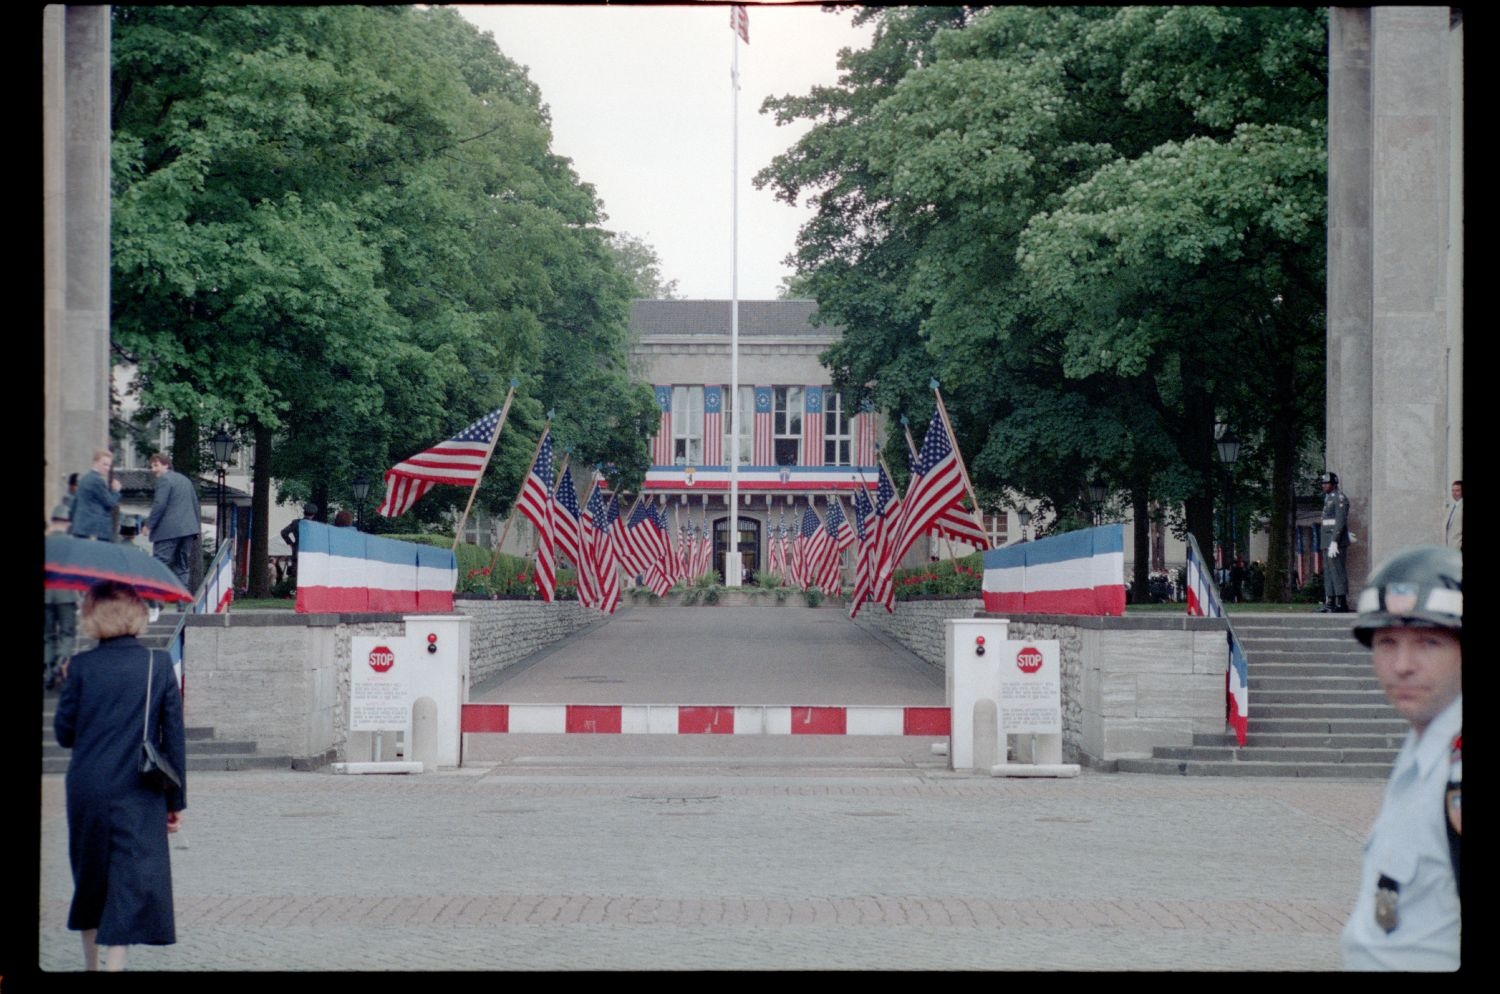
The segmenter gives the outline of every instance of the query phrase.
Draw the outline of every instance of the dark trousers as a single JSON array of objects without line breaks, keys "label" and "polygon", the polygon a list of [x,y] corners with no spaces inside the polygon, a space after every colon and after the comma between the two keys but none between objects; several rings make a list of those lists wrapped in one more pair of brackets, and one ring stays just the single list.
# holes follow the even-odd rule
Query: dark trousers
[{"label": "dark trousers", "polygon": [[44,667],[46,675],[51,675],[67,659],[72,655],[75,647],[77,605],[72,602],[57,602],[44,604]]},{"label": "dark trousers", "polygon": [[153,541],[152,555],[164,564],[177,577],[184,587],[191,591],[190,581],[191,575],[191,558],[195,544],[193,535],[183,537]]}]

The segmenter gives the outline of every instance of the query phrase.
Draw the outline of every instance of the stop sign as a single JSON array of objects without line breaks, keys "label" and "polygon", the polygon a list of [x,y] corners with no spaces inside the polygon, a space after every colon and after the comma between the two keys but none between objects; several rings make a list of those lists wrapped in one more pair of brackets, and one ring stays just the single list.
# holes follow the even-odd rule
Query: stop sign
[{"label": "stop sign", "polygon": [[1028,674],[1037,672],[1043,666],[1043,655],[1039,649],[1029,646],[1022,649],[1017,655],[1017,666],[1023,672]]},{"label": "stop sign", "polygon": [[373,648],[369,654],[368,661],[372,670],[379,673],[383,673],[391,669],[395,662],[395,656],[392,650],[383,645]]}]

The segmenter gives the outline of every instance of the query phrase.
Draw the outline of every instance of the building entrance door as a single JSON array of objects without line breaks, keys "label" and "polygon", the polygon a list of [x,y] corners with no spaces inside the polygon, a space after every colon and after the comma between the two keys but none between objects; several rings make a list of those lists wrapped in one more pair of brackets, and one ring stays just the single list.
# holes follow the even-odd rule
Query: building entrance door
[{"label": "building entrance door", "polygon": [[[738,545],[745,577],[757,575],[760,569],[759,555],[761,526],[759,521],[742,515],[738,519],[739,534]],[[724,565],[728,542],[729,520],[727,516],[714,520],[713,568],[718,573],[721,583],[725,581]]]}]

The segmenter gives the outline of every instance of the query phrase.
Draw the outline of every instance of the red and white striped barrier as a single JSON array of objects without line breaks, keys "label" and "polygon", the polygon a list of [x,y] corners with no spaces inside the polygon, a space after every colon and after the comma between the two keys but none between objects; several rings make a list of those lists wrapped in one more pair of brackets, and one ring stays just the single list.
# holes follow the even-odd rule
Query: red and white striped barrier
[{"label": "red and white striped barrier", "polygon": [[948,707],[867,706],[829,707],[759,706],[605,705],[503,704],[471,703],[462,705],[461,732],[470,733],[687,734],[949,736],[950,714]]}]

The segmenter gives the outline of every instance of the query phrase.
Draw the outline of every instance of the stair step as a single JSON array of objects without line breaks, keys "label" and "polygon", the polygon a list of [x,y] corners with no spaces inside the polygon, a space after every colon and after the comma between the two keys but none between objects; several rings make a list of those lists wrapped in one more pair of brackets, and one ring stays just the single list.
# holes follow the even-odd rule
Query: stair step
[{"label": "stair step", "polygon": [[1312,692],[1316,691],[1367,692],[1383,694],[1378,679],[1372,675],[1360,676],[1340,676],[1267,673],[1257,665],[1249,678],[1249,686],[1253,698],[1256,692]]},{"label": "stair step", "polygon": [[1294,705],[1311,707],[1352,705],[1388,707],[1385,696],[1378,688],[1338,690],[1262,690],[1258,693],[1252,688],[1251,699],[1252,713],[1268,706]]},{"label": "stair step", "polygon": [[1366,664],[1320,663],[1301,659],[1279,660],[1268,660],[1256,655],[1252,669],[1252,677],[1301,678],[1328,678],[1349,680],[1364,679],[1374,680],[1372,668]]},{"label": "stair step", "polygon": [[[1279,748],[1389,749],[1399,751],[1406,733],[1368,734],[1273,734],[1252,732],[1246,736],[1246,748],[1270,747]],[[1238,745],[1235,735],[1196,733],[1193,737],[1193,745],[1216,747],[1233,747]]]},{"label": "stair step", "polygon": [[1387,718],[1395,713],[1385,701],[1377,703],[1326,703],[1322,704],[1259,702],[1252,699],[1250,707],[1252,718],[1283,719],[1372,720]]},{"label": "stair step", "polygon": [[1152,758],[1186,760],[1205,760],[1247,762],[1393,764],[1398,750],[1390,748],[1364,749],[1261,747],[1252,746],[1240,747],[1195,746],[1160,747],[1154,748]]},{"label": "stair step", "polygon": [[1122,759],[1116,761],[1117,772],[1165,775],[1208,776],[1238,776],[1336,779],[1384,779],[1389,777],[1392,768],[1387,764],[1363,764],[1205,761],[1165,759]]},{"label": "stair step", "polygon": [[1253,717],[1249,720],[1249,734],[1399,734],[1404,736],[1409,727],[1407,723],[1398,717],[1346,718],[1321,718],[1313,716],[1292,718],[1265,717],[1256,714],[1256,707],[1252,704],[1251,709]]}]

